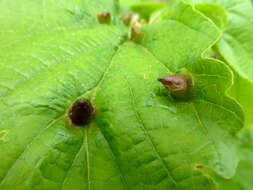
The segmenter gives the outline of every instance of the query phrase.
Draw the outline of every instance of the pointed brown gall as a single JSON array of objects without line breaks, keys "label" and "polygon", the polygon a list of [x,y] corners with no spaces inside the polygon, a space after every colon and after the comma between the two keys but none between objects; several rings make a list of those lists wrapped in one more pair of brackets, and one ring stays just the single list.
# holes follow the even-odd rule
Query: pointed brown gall
[{"label": "pointed brown gall", "polygon": [[189,79],[185,76],[181,74],[176,74],[174,75],[166,76],[158,78],[158,82],[159,81],[169,90],[175,92],[180,92],[178,91],[184,92],[188,91],[189,85]]},{"label": "pointed brown gall", "polygon": [[70,109],[68,113],[68,116],[70,120],[71,124],[73,124],[77,126],[81,126],[86,124],[91,116],[95,113],[95,108],[94,108],[89,100],[84,98],[77,99]]},{"label": "pointed brown gall", "polygon": [[98,17],[98,22],[101,24],[110,24],[111,22],[111,16],[110,12],[103,12],[105,13],[98,14],[97,19]]},{"label": "pointed brown gall", "polygon": [[173,74],[175,75],[166,76],[158,78],[159,83],[160,82],[170,91],[173,98],[179,100],[186,100],[190,98],[191,79],[187,76],[182,74]]},{"label": "pointed brown gall", "polygon": [[137,27],[133,26],[131,29],[131,40],[137,43],[141,43],[143,41],[144,37],[144,33],[140,31],[141,30]]}]

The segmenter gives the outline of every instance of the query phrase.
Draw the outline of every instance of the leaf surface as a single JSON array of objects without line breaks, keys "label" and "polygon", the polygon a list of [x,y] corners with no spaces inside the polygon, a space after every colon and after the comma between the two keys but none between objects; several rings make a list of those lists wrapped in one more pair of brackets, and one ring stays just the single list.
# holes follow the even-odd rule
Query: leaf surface
[{"label": "leaf surface", "polygon": [[[244,118],[240,106],[226,95],[226,90],[232,85],[232,73],[224,63],[211,59],[203,58],[202,53],[215,43],[220,35],[220,31],[212,22],[201,15],[190,5],[180,2],[174,3],[166,11],[166,15],[163,19],[142,28],[146,38],[140,45],[127,40],[128,31],[117,20],[117,5],[110,1],[45,1],[44,4],[38,1],[0,1],[1,16],[10,15],[9,21],[1,19],[1,33],[0,73],[0,116],[0,189],[29,189],[48,190],[63,189],[70,190],[74,189],[99,190],[113,189],[156,190],[190,190],[217,189],[213,178],[203,171],[200,167],[207,167],[227,178],[234,175],[238,160],[234,143],[234,136],[242,126]],[[181,71],[185,69],[192,74],[194,82],[192,101],[186,102],[178,102],[173,99],[165,88],[157,81],[158,77]],[[97,113],[89,124],[83,127],[70,126],[67,113],[72,104],[80,97],[88,98],[97,109]],[[113,19],[112,25],[101,25],[96,22],[96,15],[104,11],[110,11]],[[77,14],[69,14],[69,7],[79,11],[89,17],[81,17]],[[32,21],[26,20],[32,17]]]},{"label": "leaf surface", "polygon": [[[243,106],[245,110],[246,114],[246,125],[253,125],[253,105],[252,101],[248,101],[253,95],[253,91],[250,89],[253,89],[253,54],[252,56],[253,48],[253,10],[252,3],[248,0],[225,0],[221,1],[213,0],[189,0],[190,3],[195,3],[197,7],[199,3],[214,3],[222,6],[227,10],[228,18],[228,24],[220,40],[215,47],[215,49],[219,56],[223,59],[233,68],[235,75],[235,82],[231,90],[230,94],[238,100]],[[208,16],[214,14],[214,10],[209,9],[209,13],[201,11]]]},{"label": "leaf surface", "polygon": [[252,176],[253,172],[253,128],[251,127],[252,128],[247,128],[242,131],[239,135],[240,147],[240,162],[238,166],[237,172],[235,177],[235,181],[240,185],[241,189],[248,190],[249,190],[252,188],[253,184],[251,176]]}]

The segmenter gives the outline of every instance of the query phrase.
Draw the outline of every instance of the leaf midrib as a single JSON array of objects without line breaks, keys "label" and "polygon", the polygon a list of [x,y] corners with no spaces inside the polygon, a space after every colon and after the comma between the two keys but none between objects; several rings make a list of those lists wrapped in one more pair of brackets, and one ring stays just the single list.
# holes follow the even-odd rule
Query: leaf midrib
[{"label": "leaf midrib", "polygon": [[[117,47],[117,49],[112,57],[109,65],[105,71],[103,75],[97,85],[93,88],[94,90],[93,96],[92,97],[91,102],[94,102],[98,91],[99,91],[99,89],[103,83],[104,80],[109,72],[111,68],[113,63],[113,59],[117,54],[120,48],[120,47],[124,45],[124,42]],[[110,149],[115,162],[118,167],[122,180],[123,183],[125,188],[128,189],[127,186],[126,180],[123,175],[119,165],[116,160],[115,157],[115,156],[109,143],[102,132],[99,126],[98,128],[101,134],[104,138],[108,145],[108,146]],[[91,186],[90,177],[90,170],[89,163],[88,158],[89,160],[89,156],[88,147],[87,149],[87,164],[88,176],[87,174],[88,180],[87,178],[88,184],[88,190],[90,190],[91,189],[90,184]],[[79,154],[85,143],[88,146],[88,126],[86,131],[85,129],[82,131],[85,131],[85,136],[83,136],[83,143],[80,148],[80,150],[76,153]],[[67,172],[68,173],[69,173],[77,156],[77,154],[72,162],[72,163]],[[64,180],[62,184],[62,188],[66,179],[67,175],[66,175]],[[84,95],[84,94],[80,96],[80,97]],[[86,139],[86,143],[85,141]]]}]

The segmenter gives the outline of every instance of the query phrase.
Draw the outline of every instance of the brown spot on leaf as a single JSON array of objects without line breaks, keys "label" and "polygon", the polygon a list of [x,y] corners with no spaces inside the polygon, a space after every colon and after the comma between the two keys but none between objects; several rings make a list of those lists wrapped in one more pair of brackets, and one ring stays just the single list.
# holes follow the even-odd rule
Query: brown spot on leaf
[{"label": "brown spot on leaf", "polygon": [[122,16],[122,20],[125,25],[129,26],[133,15],[130,11],[129,13],[126,13],[126,14]]},{"label": "brown spot on leaf", "polygon": [[199,169],[203,169],[204,168],[203,165],[198,164],[197,166],[196,164],[196,168]]},{"label": "brown spot on leaf", "polygon": [[98,16],[97,17],[100,24],[110,24],[111,22],[111,16],[110,12],[103,12],[105,13],[98,14]]},{"label": "brown spot on leaf", "polygon": [[89,100],[84,98],[77,99],[70,109],[68,113],[69,118],[72,124],[76,125],[77,126],[81,126],[86,124],[90,118],[95,112],[95,108],[94,108]]}]

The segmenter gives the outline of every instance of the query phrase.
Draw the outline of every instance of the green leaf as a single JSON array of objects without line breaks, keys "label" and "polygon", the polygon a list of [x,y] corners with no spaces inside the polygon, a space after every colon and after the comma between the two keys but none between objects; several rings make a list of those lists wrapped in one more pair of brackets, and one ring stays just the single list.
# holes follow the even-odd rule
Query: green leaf
[{"label": "green leaf", "polygon": [[[227,96],[226,91],[232,84],[232,73],[224,63],[211,59],[203,58],[203,53],[215,43],[221,34],[218,28],[208,19],[195,10],[191,5],[180,2],[172,3],[163,19],[142,28],[145,38],[140,45],[127,40],[128,31],[117,19],[117,5],[110,0],[54,1],[0,1],[0,15],[7,19],[0,19],[1,48],[0,57],[0,118],[0,190],[16,189],[25,190],[35,189],[42,190],[71,189],[122,190],[128,189],[141,190],[188,190],[217,189],[214,178],[201,168],[210,168],[216,173],[226,178],[233,176],[238,162],[234,135],[242,128],[244,119],[240,106],[233,100]],[[157,81],[158,77],[180,72],[185,69],[192,75],[194,83],[192,100],[187,102],[176,102],[164,87]],[[87,126],[79,127],[71,125],[67,114],[70,107],[80,96],[89,99],[96,108],[96,114]],[[96,15],[109,10],[115,21],[110,25],[97,24]],[[90,16],[80,17],[79,13]],[[70,7],[74,13],[69,13]]]},{"label": "green leaf", "polygon": [[133,11],[137,13],[139,13],[140,16],[148,21],[150,17],[151,14],[157,11],[166,7],[166,4],[164,3],[159,3],[155,2],[157,3],[148,2],[144,2],[142,3],[138,3],[132,4],[131,9]]},{"label": "green leaf", "polygon": [[235,177],[235,181],[241,186],[241,189],[246,190],[251,190],[253,185],[252,179],[253,171],[253,128],[251,127],[252,128],[247,128],[242,131],[239,135],[240,147],[240,162],[238,166],[237,172]]},{"label": "green leaf", "polygon": [[121,5],[128,5],[129,7],[134,4],[137,3],[154,2],[152,3],[161,2],[165,2],[168,0],[119,0]]},{"label": "green leaf", "polygon": [[[143,15],[149,15],[155,10],[157,10],[161,8],[164,8],[164,3],[167,3],[167,0],[119,0],[121,6],[121,10],[122,8],[124,13],[127,9],[129,11],[132,7],[136,7],[133,9],[135,9],[139,12],[143,13]],[[144,7],[147,7],[148,9],[149,10],[144,10]],[[147,12],[150,11],[152,12]]]},{"label": "green leaf", "polygon": [[227,179],[222,176],[221,176],[213,171],[213,170],[207,168],[207,169],[203,170],[215,180],[216,184],[216,188],[220,190],[242,190],[240,184],[238,184],[235,178],[236,177],[230,178],[232,179]]},{"label": "green leaf", "polygon": [[251,127],[249,126],[253,125],[253,101],[251,101],[251,97],[253,96],[253,82],[249,80],[242,77],[238,72],[234,71],[234,76],[235,76],[233,85],[229,92],[229,94],[236,98],[243,106],[246,114],[246,121],[245,123],[247,127]]},{"label": "green leaf", "polygon": [[[123,13],[127,12],[131,10],[131,6],[134,4],[139,3],[144,3],[152,1],[150,0],[119,0],[120,4],[121,13]],[[157,0],[153,0],[155,1]]]},{"label": "green leaf", "polygon": [[[234,84],[230,94],[236,98],[243,106],[245,110],[246,116],[246,125],[250,125],[253,124],[253,108],[252,103],[248,101],[253,95],[253,69],[252,65],[253,61],[253,54],[252,56],[253,48],[253,12],[252,3],[248,0],[225,0],[221,1],[213,0],[190,0],[188,1],[196,4],[205,2],[210,3],[216,3],[224,7],[227,11],[228,15],[229,23],[221,39],[215,47],[216,52],[232,67],[235,73],[235,84]],[[207,15],[213,14],[210,10]]]},{"label": "green leaf", "polygon": [[253,38],[252,34],[253,30],[253,9],[251,3],[245,0],[239,3],[230,9],[229,13],[230,23],[228,26],[227,31],[223,36],[222,40],[218,43],[218,50],[222,56],[234,69],[238,73],[235,84],[233,88],[234,93],[232,93],[239,101],[245,109],[246,115],[246,125],[250,125],[253,124],[253,102],[248,100],[253,96],[253,68],[252,70],[253,58],[252,54],[253,50]]},{"label": "green leaf", "polygon": [[226,11],[224,8],[216,4],[208,3],[200,3],[195,5],[195,8],[204,14],[209,18],[222,30],[224,30],[228,23],[228,19]]},{"label": "green leaf", "polygon": [[248,128],[244,128],[239,134],[238,137],[240,148],[240,162],[239,162],[236,174],[232,179],[228,180],[216,175],[215,178],[219,184],[222,190],[251,190],[253,185],[252,179],[253,171],[253,128],[251,127],[246,127]]},{"label": "green leaf", "polygon": [[229,24],[219,43],[214,48],[218,55],[228,63],[234,69],[234,84],[229,93],[238,100],[244,107],[246,114],[246,124],[247,128],[242,131],[239,136],[240,144],[240,160],[236,175],[231,181],[219,180],[219,184],[224,186],[220,189],[226,189],[230,190],[233,187],[237,189],[250,190],[253,186],[252,182],[253,158],[252,146],[253,140],[252,136],[253,110],[253,102],[251,101],[253,94],[253,85],[252,54],[253,40],[252,35],[253,29],[252,24],[253,22],[252,5],[249,1],[245,0],[235,1],[212,1],[218,3],[225,7],[228,13],[229,19]]}]

